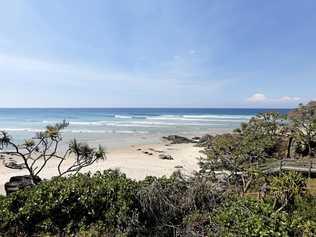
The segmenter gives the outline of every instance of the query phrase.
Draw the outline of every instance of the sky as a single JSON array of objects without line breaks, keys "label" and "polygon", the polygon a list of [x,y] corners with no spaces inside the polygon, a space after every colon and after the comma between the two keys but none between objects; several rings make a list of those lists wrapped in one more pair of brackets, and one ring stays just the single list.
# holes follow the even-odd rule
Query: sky
[{"label": "sky", "polygon": [[316,98],[316,0],[269,0],[263,1],[243,0],[68,0],[0,0],[0,107],[255,107],[292,107]]}]

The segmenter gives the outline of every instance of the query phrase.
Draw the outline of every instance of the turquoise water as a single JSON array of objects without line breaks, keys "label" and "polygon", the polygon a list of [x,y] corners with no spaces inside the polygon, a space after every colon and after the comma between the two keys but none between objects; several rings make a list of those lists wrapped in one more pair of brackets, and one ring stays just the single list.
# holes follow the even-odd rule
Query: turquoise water
[{"label": "turquoise water", "polygon": [[62,121],[64,119],[70,122],[70,126],[64,130],[65,140],[75,137],[83,141],[91,143],[105,143],[111,146],[118,146],[124,143],[132,144],[148,142],[154,142],[162,136],[169,134],[175,134],[191,136],[224,131],[229,131],[239,126],[240,122],[245,122],[258,113],[268,111],[277,111],[283,113],[288,113],[287,109],[193,109],[187,108],[183,109],[177,108],[172,109],[168,108],[104,108],[49,108],[41,109],[0,109],[0,130],[7,130],[18,142],[31,136],[47,125]]}]

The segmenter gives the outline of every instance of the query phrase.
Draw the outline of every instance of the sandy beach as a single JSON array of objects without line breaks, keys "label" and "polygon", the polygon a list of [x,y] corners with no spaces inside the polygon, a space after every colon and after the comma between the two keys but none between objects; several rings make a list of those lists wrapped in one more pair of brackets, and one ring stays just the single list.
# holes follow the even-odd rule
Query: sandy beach
[{"label": "sandy beach", "polygon": [[[172,144],[162,141],[161,142],[153,144],[130,145],[122,148],[112,148],[107,150],[107,159],[93,164],[93,165],[82,170],[83,173],[100,171],[108,169],[118,169],[123,172],[129,177],[138,180],[144,179],[145,177],[150,175],[159,177],[165,175],[169,176],[170,174],[179,169],[186,174],[191,174],[193,171],[198,170],[198,162],[197,158],[204,155],[199,151],[203,148],[195,147],[193,143],[185,144]],[[13,176],[27,174],[26,170],[17,170],[6,168],[2,163],[0,166],[0,193],[5,194],[4,183],[8,181]],[[51,161],[41,173],[39,177],[47,179],[57,175],[56,162]],[[171,155],[174,160],[163,160],[159,158],[159,154]],[[64,165],[68,165],[66,161]]]}]

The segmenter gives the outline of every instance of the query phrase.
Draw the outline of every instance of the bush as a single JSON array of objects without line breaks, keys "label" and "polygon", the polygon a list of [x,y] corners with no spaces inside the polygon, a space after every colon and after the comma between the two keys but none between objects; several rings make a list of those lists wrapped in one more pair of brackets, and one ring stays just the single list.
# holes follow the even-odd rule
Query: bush
[{"label": "bush", "polygon": [[89,233],[96,236],[101,233],[111,235],[125,234],[129,236],[170,236],[176,231],[183,232],[190,227],[190,220],[197,219],[185,217],[202,209],[206,214],[220,201],[221,193],[211,180],[201,176],[185,177],[178,172],[169,178],[164,177],[160,178],[148,177],[143,181],[137,182],[129,179],[118,172],[109,170],[95,175],[85,174],[80,174],[65,178],[54,178],[49,181],[45,181],[35,187],[22,190],[0,199],[0,233],[13,236],[20,235],[32,235],[37,233],[64,234],[78,233],[85,236]]},{"label": "bush", "polygon": [[292,208],[294,211],[290,213],[285,211],[277,211],[273,205],[273,201],[265,200],[267,201],[258,200],[250,198],[237,196],[232,198],[230,197],[210,215],[209,233],[213,236],[298,236],[296,237],[303,236],[307,237],[316,235],[316,198],[309,196],[305,197],[297,196]]},{"label": "bush", "polygon": [[287,212],[276,212],[270,203],[262,202],[253,199],[236,197],[226,202],[216,210],[210,218],[212,225],[210,228],[215,236],[288,236],[289,219]]},{"label": "bush", "polygon": [[148,177],[142,182],[141,188],[138,194],[141,210],[140,208],[139,222],[142,223],[142,228],[140,232],[145,236],[172,236],[176,233],[182,233],[191,228],[186,219],[187,216],[199,211],[208,212],[214,208],[221,200],[221,192],[211,180],[205,177],[198,176],[190,177],[191,178],[185,177],[180,173],[175,173],[169,178],[164,177],[160,178]]},{"label": "bush", "polygon": [[72,176],[68,178],[57,178],[44,182],[33,188],[17,192],[5,198],[0,199],[0,211],[1,229],[3,233],[22,234],[30,235],[36,233],[45,232],[56,233],[75,233],[81,230],[87,229],[92,225],[96,224],[98,229],[110,233],[123,232],[127,230],[133,222],[133,216],[137,209],[136,203],[137,203],[136,195],[138,187],[137,182],[128,179],[123,175],[116,171],[109,171],[102,173],[97,173],[92,176],[89,174],[80,174]]},{"label": "bush", "polygon": [[185,177],[178,172],[169,178],[164,177],[160,178],[148,177],[143,181],[137,182],[127,178],[117,171],[108,170],[103,173],[74,175],[68,178],[55,178],[49,181],[45,181],[35,187],[21,190],[6,197],[0,195],[0,235],[13,236],[51,235],[102,236],[174,236],[235,236],[313,236],[316,232],[316,199],[299,192],[295,194],[290,209],[278,210],[278,206],[274,207],[274,196],[269,195],[265,200],[258,200],[235,196],[233,192],[225,193],[219,188],[214,180],[201,176]]},{"label": "bush", "polygon": [[295,236],[316,236],[316,198],[310,195],[308,195],[304,198],[300,197],[296,197],[294,203],[293,208],[294,210],[291,216],[291,226],[293,227],[293,231],[292,235]]}]

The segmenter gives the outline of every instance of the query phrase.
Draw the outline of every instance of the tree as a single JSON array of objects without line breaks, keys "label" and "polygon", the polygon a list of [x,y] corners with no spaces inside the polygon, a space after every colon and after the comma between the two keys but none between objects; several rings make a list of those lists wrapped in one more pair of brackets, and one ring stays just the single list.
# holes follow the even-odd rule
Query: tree
[{"label": "tree", "polygon": [[253,154],[253,158],[258,159],[262,159],[270,157],[278,158],[282,158],[286,150],[283,146],[287,132],[287,125],[284,116],[278,113],[274,112],[268,112],[264,113],[261,113],[254,117],[247,123],[242,124],[238,132],[241,134],[244,146],[249,148],[248,151]]},{"label": "tree", "polygon": [[245,193],[255,181],[263,175],[259,166],[259,165],[272,158],[279,158],[281,153],[278,145],[282,140],[285,124],[282,118],[282,116],[277,113],[262,113],[253,118],[247,123],[243,123],[240,129],[235,130],[235,133],[229,134],[217,135],[212,141],[211,147],[205,150],[207,157],[200,160],[201,173],[205,173],[219,171],[224,171],[228,173],[228,180],[230,185],[234,185],[236,190],[238,190],[242,193]]},{"label": "tree", "polygon": [[213,140],[212,145],[206,152],[207,158],[200,158],[200,164],[201,170],[199,171],[203,174],[207,174],[216,175],[217,172],[221,171],[227,174],[226,177],[229,186],[233,185],[236,191],[242,194],[248,191],[251,185],[256,179],[260,173],[260,171],[257,167],[258,161],[258,157],[254,158],[251,153],[248,152],[248,148],[241,141],[241,136],[237,134],[226,134],[222,135],[217,135]]},{"label": "tree", "polygon": [[316,101],[312,101],[305,105],[300,104],[299,108],[289,112],[289,122],[290,128],[292,132],[292,143],[288,146],[292,147],[296,143],[296,151],[302,155],[306,155],[311,156],[315,155],[313,150],[316,146]]},{"label": "tree", "polygon": [[[14,158],[22,162],[21,165],[8,167],[14,169],[21,168],[27,170],[34,183],[36,183],[41,172],[51,160],[58,160],[57,171],[58,169],[58,176],[62,176],[68,173],[78,172],[83,168],[88,166],[99,160],[106,158],[104,149],[100,146],[96,149],[91,147],[87,144],[79,143],[74,139],[69,145],[69,146],[65,151],[61,151],[60,146],[63,138],[61,132],[65,128],[70,124],[65,121],[53,125],[48,125],[45,130],[36,134],[34,138],[28,139],[21,144],[16,144],[10,135],[4,131],[0,131],[0,154],[5,158]],[[64,168],[64,161],[68,159],[72,159],[72,163],[66,168]]]}]

